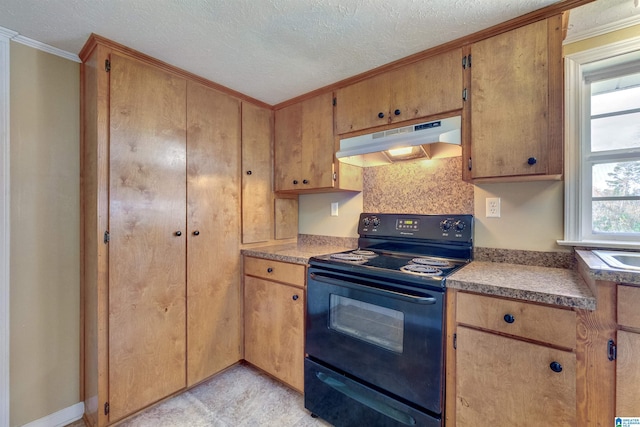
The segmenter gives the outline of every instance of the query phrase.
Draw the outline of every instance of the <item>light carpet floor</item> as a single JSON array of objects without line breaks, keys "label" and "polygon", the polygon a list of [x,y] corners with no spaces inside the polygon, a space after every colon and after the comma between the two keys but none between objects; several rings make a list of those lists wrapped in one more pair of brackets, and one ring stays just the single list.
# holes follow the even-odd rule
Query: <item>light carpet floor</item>
[{"label": "light carpet floor", "polygon": [[[247,364],[241,363],[190,390],[156,405],[119,424],[123,427],[210,427],[234,427],[251,426],[296,427],[329,426],[330,424],[311,416],[304,408],[303,395],[281,384]],[[80,420],[68,426],[83,427],[84,423]]]}]

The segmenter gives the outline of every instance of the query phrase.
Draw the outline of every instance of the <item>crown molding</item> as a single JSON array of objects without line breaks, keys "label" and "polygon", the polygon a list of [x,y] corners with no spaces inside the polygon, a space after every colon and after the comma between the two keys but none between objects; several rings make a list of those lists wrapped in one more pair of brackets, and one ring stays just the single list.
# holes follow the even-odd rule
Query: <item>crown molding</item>
[{"label": "crown molding", "polygon": [[569,34],[563,42],[563,45],[567,45],[573,43],[602,35],[640,24],[640,14],[620,20],[609,23],[574,34]]},{"label": "crown molding", "polygon": [[0,35],[4,35],[12,41],[55,55],[72,61],[80,63],[80,59],[78,55],[63,50],[46,44],[23,36],[16,32],[0,26]]}]

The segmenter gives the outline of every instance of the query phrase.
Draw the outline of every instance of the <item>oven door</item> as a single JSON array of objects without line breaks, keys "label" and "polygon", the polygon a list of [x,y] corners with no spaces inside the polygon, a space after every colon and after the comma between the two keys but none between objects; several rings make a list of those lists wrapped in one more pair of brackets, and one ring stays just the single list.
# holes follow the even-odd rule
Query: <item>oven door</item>
[{"label": "oven door", "polygon": [[314,360],[334,368],[373,386],[384,390],[436,414],[442,414],[443,378],[443,322],[444,292],[440,290],[409,290],[405,287],[380,280],[359,278],[352,275],[310,267],[307,288],[306,353]]}]

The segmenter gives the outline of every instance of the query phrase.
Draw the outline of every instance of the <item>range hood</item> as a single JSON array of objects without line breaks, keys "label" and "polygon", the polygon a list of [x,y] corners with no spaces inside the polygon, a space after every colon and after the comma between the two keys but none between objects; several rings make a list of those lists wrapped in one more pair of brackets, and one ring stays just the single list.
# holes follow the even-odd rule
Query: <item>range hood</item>
[{"label": "range hood", "polygon": [[410,160],[418,158],[432,158],[453,157],[461,155],[461,116],[456,116],[448,118],[357,136],[340,140],[340,149],[336,154],[337,159],[341,162],[363,167],[389,164],[399,160]]}]

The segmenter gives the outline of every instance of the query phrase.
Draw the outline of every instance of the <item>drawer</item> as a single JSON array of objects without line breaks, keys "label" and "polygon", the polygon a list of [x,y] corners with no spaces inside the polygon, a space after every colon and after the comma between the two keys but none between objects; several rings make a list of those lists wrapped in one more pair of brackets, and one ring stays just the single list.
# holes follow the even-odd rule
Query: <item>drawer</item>
[{"label": "drawer", "polygon": [[618,285],[617,290],[617,307],[618,325],[640,329],[640,287],[622,285]]},{"label": "drawer", "polygon": [[457,296],[456,313],[456,322],[484,329],[512,335],[541,342],[568,348],[575,349],[576,345],[576,315],[574,311],[533,304],[520,301],[496,298],[482,295],[459,292]]},{"label": "drawer", "polygon": [[301,287],[305,287],[306,271],[306,267],[303,265],[265,259],[250,257],[245,257],[244,264],[244,274],[275,281],[291,284]]}]

